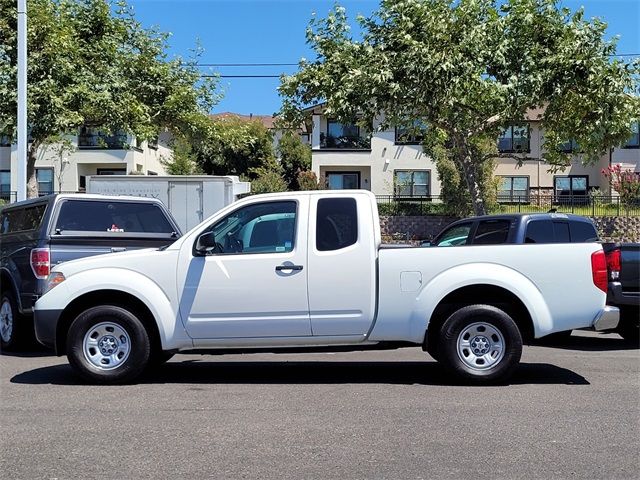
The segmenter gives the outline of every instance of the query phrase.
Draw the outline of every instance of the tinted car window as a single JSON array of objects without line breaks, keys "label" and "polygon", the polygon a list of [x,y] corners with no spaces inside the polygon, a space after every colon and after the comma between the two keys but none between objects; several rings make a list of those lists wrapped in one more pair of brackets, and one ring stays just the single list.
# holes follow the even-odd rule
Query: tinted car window
[{"label": "tinted car window", "polygon": [[569,224],[566,222],[562,222],[554,221],[553,224],[554,230],[555,242],[560,243],[568,243],[571,241],[570,237],[569,228]]},{"label": "tinted car window", "polygon": [[209,231],[213,231],[215,237],[216,247],[209,253],[222,254],[280,253],[291,252],[295,244],[296,201],[282,201],[280,202],[264,202],[246,206],[237,210],[215,223]]},{"label": "tinted car window", "polygon": [[593,224],[586,222],[578,221],[574,221],[569,224],[570,227],[571,241],[575,243],[586,242],[595,242],[599,240],[598,235]]},{"label": "tinted car window", "polygon": [[553,225],[550,220],[533,220],[528,223],[525,236],[525,243],[553,243],[555,240]]},{"label": "tinted car window", "polygon": [[4,234],[26,231],[32,231],[37,229],[40,225],[46,209],[47,204],[42,204],[24,208],[5,210],[2,214],[0,222],[0,231]]},{"label": "tinted car window", "polygon": [[476,230],[475,234],[471,243],[474,245],[493,245],[506,243],[511,222],[508,220],[487,220],[480,222]]},{"label": "tinted car window", "polygon": [[330,198],[319,200],[317,209],[316,226],[316,248],[320,251],[326,251],[337,250],[355,244],[358,238],[357,215],[357,207],[355,199],[351,198]]},{"label": "tinted car window", "polygon": [[119,232],[134,233],[158,233],[171,234],[175,229],[169,222],[162,211],[157,205],[149,203],[137,203],[122,201],[115,201],[111,202],[83,200],[79,201],[69,200],[62,202],[56,224],[55,229],[61,233],[70,232],[106,232],[115,233]]},{"label": "tinted car window", "polygon": [[451,246],[462,245],[466,244],[472,225],[470,221],[469,223],[460,224],[452,227],[446,230],[436,241],[435,246]]}]

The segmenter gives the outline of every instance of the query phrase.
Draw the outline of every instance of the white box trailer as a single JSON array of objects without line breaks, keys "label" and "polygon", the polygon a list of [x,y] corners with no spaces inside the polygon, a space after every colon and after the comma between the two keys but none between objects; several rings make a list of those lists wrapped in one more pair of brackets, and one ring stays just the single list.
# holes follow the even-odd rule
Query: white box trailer
[{"label": "white box trailer", "polygon": [[86,192],[94,194],[139,196],[156,198],[162,201],[171,212],[182,231],[186,232],[220,209],[237,200],[239,196],[250,192],[250,183],[240,181],[238,176],[175,176],[108,175],[86,176]]}]

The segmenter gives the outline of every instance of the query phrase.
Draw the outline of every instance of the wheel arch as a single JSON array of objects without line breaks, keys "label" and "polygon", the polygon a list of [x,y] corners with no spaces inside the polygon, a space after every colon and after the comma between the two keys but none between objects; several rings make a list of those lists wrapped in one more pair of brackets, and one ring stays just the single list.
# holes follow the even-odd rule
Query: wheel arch
[{"label": "wheel arch", "polygon": [[423,348],[429,351],[434,351],[438,341],[440,330],[445,321],[456,311],[466,306],[478,304],[493,306],[503,311],[513,319],[521,333],[523,342],[530,342],[536,335],[533,318],[528,308],[519,297],[509,290],[503,287],[491,284],[475,284],[459,288],[449,293],[438,303],[430,317],[423,344]]},{"label": "wheel arch", "polygon": [[56,328],[56,338],[55,349],[57,355],[63,355],[66,350],[67,333],[72,323],[81,313],[90,308],[99,305],[111,305],[126,309],[136,316],[143,324],[148,333],[150,338],[152,351],[157,351],[162,349],[162,342],[157,322],[153,314],[149,308],[142,300],[131,294],[120,290],[104,289],[85,293],[74,299],[62,312],[59,318]]},{"label": "wheel arch", "polygon": [[21,300],[17,286],[14,278],[6,268],[0,268],[0,295],[7,291],[11,291],[13,294],[19,310],[22,311],[22,307]]}]

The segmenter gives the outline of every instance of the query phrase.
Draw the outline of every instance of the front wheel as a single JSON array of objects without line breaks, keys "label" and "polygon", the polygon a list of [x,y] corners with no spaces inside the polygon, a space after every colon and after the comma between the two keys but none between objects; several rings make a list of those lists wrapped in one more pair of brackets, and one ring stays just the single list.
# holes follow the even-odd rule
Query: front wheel
[{"label": "front wheel", "polygon": [[107,384],[123,383],[133,380],[143,372],[150,358],[150,342],[148,334],[142,322],[132,313],[120,307],[105,305],[91,308],[82,313],[73,321],[67,335],[67,357],[72,368],[83,378],[91,382]]},{"label": "front wheel", "polygon": [[462,308],[451,315],[442,326],[439,338],[438,353],[439,361],[458,377],[475,384],[488,384],[506,381],[510,377],[520,361],[522,350],[522,338],[519,330],[512,318],[503,311],[495,307],[487,305],[471,305]]}]

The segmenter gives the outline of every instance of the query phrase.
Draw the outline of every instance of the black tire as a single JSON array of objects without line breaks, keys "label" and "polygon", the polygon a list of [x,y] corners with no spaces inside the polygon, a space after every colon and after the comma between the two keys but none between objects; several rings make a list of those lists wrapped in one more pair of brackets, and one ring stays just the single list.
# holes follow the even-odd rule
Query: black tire
[{"label": "black tire", "polygon": [[84,379],[93,383],[114,384],[130,382],[139,376],[145,369],[149,361],[151,352],[149,335],[141,321],[132,313],[120,307],[107,305],[87,309],[73,321],[67,334],[67,357],[72,368]]},{"label": "black tire", "polygon": [[621,308],[620,315],[620,319],[616,331],[625,341],[636,346],[640,346],[640,308],[636,307],[625,307],[627,306]]},{"label": "black tire", "polygon": [[20,314],[15,296],[12,291],[6,291],[2,293],[0,304],[0,349],[8,351],[15,350],[24,344],[28,339],[28,335],[30,323],[28,318]]},{"label": "black tire", "polygon": [[513,373],[520,361],[522,350],[522,338],[518,327],[510,316],[498,308],[487,305],[470,305],[459,309],[447,319],[441,328],[438,345],[438,360],[449,370],[462,380],[474,384],[492,384],[506,381]]}]

